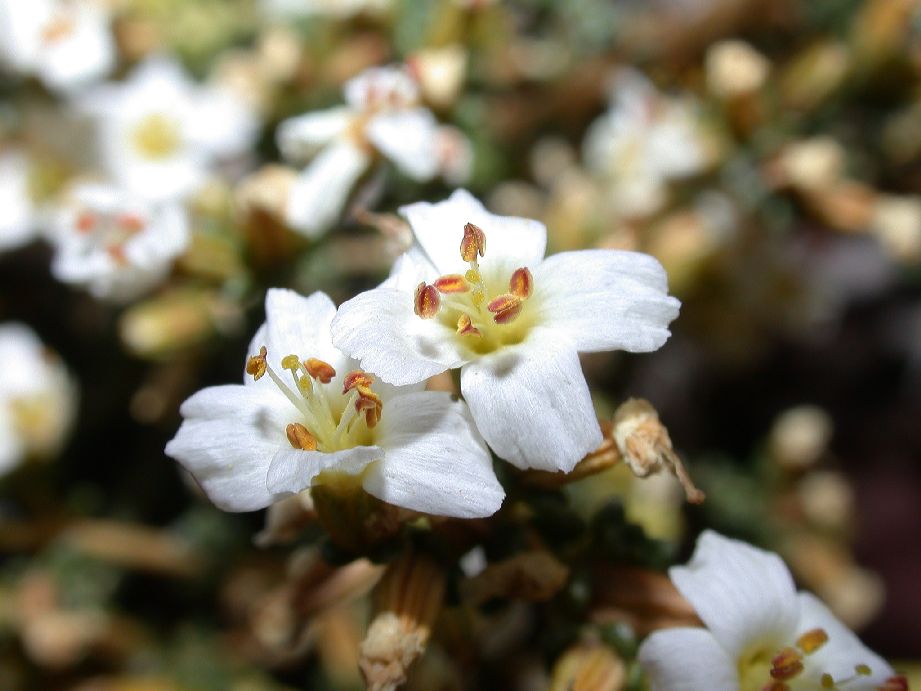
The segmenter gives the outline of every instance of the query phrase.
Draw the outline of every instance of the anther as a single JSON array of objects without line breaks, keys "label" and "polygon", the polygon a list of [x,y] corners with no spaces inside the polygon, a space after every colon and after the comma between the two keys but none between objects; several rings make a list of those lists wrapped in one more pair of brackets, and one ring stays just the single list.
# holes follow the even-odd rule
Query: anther
[{"label": "anther", "polygon": [[820,680],[821,685],[823,689],[830,689],[834,688],[835,683],[833,677],[827,673],[823,673]]},{"label": "anther", "polygon": [[346,375],[343,381],[343,395],[354,389],[369,389],[373,382],[373,378],[365,372],[361,370],[355,370]]},{"label": "anther", "polygon": [[116,223],[124,230],[133,233],[143,230],[144,222],[142,218],[134,214],[121,214],[116,219]]},{"label": "anther", "polygon": [[495,298],[489,302],[487,309],[494,314],[493,320],[498,324],[506,324],[515,320],[520,314],[522,307],[522,299],[516,295],[510,294],[504,294]]},{"label": "anther", "polygon": [[531,272],[525,267],[521,267],[514,272],[511,277],[509,282],[510,292],[514,295],[522,299],[528,298],[531,294],[533,290],[533,278]]},{"label": "anther", "polygon": [[467,292],[470,288],[464,276],[457,274],[444,275],[435,280],[434,287],[441,293],[449,294]]},{"label": "anther", "polygon": [[267,368],[266,355],[267,357],[267,350],[265,346],[261,346],[258,355],[250,356],[247,361],[245,368],[246,373],[253,376],[254,381],[258,381],[265,373]]},{"label": "anther", "polygon": [[305,426],[299,423],[292,423],[287,425],[285,432],[288,440],[293,448],[298,449],[312,451],[317,450],[317,440],[309,431]]},{"label": "anther", "polygon": [[485,254],[485,234],[482,229],[472,223],[467,222],[464,227],[464,232],[460,247],[460,253],[465,262],[475,262],[478,256],[483,257]]},{"label": "anther", "polygon": [[300,360],[297,355],[293,354],[289,354],[281,360],[281,367],[286,370],[296,371],[300,368],[301,364]]},{"label": "anther", "polygon": [[876,691],[909,691],[908,679],[904,675],[899,675],[888,678],[883,685],[879,686]]},{"label": "anther", "polygon": [[414,311],[416,315],[424,319],[429,319],[434,317],[438,313],[440,306],[440,299],[438,291],[433,285],[427,285],[424,281],[416,287],[414,299]]},{"label": "anther", "polygon": [[806,632],[799,637],[796,642],[797,647],[807,654],[812,654],[824,645],[828,640],[828,635],[824,629],[818,628]]},{"label": "anther", "polygon": [[457,324],[457,335],[477,336],[481,336],[481,332],[473,324],[470,316],[465,313],[459,317]]},{"label": "anther", "polygon": [[336,375],[336,371],[331,365],[324,361],[316,358],[310,358],[302,363],[310,376],[324,384],[328,384]]},{"label": "anther", "polygon": [[773,679],[784,681],[795,677],[803,671],[804,667],[800,653],[794,649],[788,647],[782,649],[772,660],[772,667],[770,674]]},{"label": "anther", "polygon": [[382,412],[382,402],[378,396],[374,392],[369,389],[359,389],[360,394],[355,403],[356,412],[364,413],[366,423],[369,429],[375,427],[381,418]]},{"label": "anther", "polygon": [[478,284],[482,282],[482,277],[479,271],[475,269],[471,268],[466,271],[464,276],[468,282]]},{"label": "anther", "polygon": [[97,221],[97,216],[91,212],[85,211],[78,215],[75,224],[77,230],[84,233],[87,233],[91,231],[95,228]]},{"label": "anther", "polygon": [[868,665],[864,664],[859,664],[855,666],[855,671],[857,675],[864,676],[870,676],[872,673],[872,669]]}]

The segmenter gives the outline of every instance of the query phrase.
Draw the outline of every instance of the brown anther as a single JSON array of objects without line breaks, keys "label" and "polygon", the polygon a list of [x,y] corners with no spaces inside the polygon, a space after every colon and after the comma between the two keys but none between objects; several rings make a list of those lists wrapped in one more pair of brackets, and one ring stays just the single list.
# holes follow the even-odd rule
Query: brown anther
[{"label": "brown anther", "polygon": [[98,218],[93,212],[85,211],[78,215],[75,222],[75,226],[78,231],[83,233],[87,233],[91,231],[95,228]]},{"label": "brown anther", "polygon": [[373,377],[362,370],[356,370],[347,374],[343,381],[343,394],[347,393],[353,389],[358,388],[360,392],[363,389],[369,389],[373,382]]},{"label": "brown anther", "polygon": [[796,644],[798,648],[808,655],[813,653],[823,646],[828,640],[828,635],[824,629],[818,628],[806,632],[797,639]]},{"label": "brown anther", "polygon": [[533,276],[527,267],[521,267],[512,274],[509,284],[510,292],[514,295],[522,299],[529,298],[533,290]]},{"label": "brown anther", "polygon": [[909,686],[907,678],[903,675],[899,675],[888,678],[883,685],[877,687],[876,691],[909,691]]},{"label": "brown anther", "polygon": [[474,224],[469,222],[464,225],[463,236],[460,247],[460,253],[465,262],[475,262],[478,256],[483,257],[485,254],[485,234],[481,228]]},{"label": "brown anther", "polygon": [[267,349],[265,346],[261,346],[258,355],[254,355],[249,357],[245,366],[246,373],[252,375],[254,380],[257,381],[265,374],[267,367],[266,356],[267,358]]},{"label": "brown anther", "polygon": [[424,319],[429,319],[434,317],[438,313],[440,306],[440,299],[438,291],[434,286],[421,282],[416,289],[414,299],[414,311],[416,315]]},{"label": "brown anther", "polygon": [[785,681],[794,678],[802,672],[804,668],[802,657],[798,651],[793,648],[787,647],[781,650],[772,660],[772,667],[770,671],[771,677],[776,680]]},{"label": "brown anther", "polygon": [[481,332],[473,324],[470,316],[465,313],[459,317],[457,324],[457,335],[477,336],[481,336]]},{"label": "brown anther", "polygon": [[120,215],[116,218],[116,222],[121,229],[131,233],[135,233],[143,229],[145,224],[143,219],[139,216],[135,214],[130,214],[126,213]]},{"label": "brown anther", "polygon": [[510,294],[503,294],[491,300],[487,306],[487,309],[494,314],[494,321],[498,324],[506,324],[515,320],[520,314],[522,307],[522,299],[516,295]]},{"label": "brown anther", "polygon": [[288,440],[293,448],[298,449],[312,451],[317,450],[317,440],[309,431],[305,426],[299,423],[292,423],[287,425],[285,432]]},{"label": "brown anther", "polygon": [[382,402],[378,395],[369,389],[362,387],[358,389],[360,394],[355,403],[356,412],[364,414],[366,423],[369,428],[373,428],[380,421],[382,413]]},{"label": "brown anther", "polygon": [[447,294],[467,292],[470,288],[464,276],[457,274],[450,274],[437,278],[433,285],[439,292]]},{"label": "brown anther", "polygon": [[310,376],[324,384],[328,384],[336,375],[336,371],[331,365],[324,361],[316,358],[310,358],[302,363]]},{"label": "brown anther", "polygon": [[127,256],[122,245],[111,245],[106,248],[109,255],[117,264],[122,265],[128,264]]}]

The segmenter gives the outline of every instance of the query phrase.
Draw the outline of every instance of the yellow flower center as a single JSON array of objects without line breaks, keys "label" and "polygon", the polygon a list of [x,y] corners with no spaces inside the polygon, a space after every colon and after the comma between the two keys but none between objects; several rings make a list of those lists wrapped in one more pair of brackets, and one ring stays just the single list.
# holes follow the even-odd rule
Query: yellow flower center
[{"label": "yellow flower center", "polygon": [[162,114],[154,113],[143,118],[133,129],[131,138],[135,149],[145,158],[151,160],[157,160],[166,158],[172,155],[179,149],[181,142],[181,135],[178,123],[174,120]]}]

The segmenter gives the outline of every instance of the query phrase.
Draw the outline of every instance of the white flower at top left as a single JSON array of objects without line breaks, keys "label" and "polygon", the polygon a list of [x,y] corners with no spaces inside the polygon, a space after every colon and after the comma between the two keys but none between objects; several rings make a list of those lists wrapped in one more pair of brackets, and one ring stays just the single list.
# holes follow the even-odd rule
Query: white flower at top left
[{"label": "white flower at top left", "polygon": [[497,511],[505,495],[494,473],[490,454],[472,423],[465,404],[446,393],[423,390],[423,386],[393,387],[377,381],[331,345],[329,327],[337,309],[329,298],[320,291],[306,298],[288,290],[272,289],[266,297],[266,322],[257,332],[251,344],[242,385],[212,386],[196,393],[180,407],[184,422],[165,452],[189,470],[213,502],[227,511],[253,511],[327,482],[337,484],[350,477],[368,493],[390,504],[430,514],[460,517],[484,517]]}]

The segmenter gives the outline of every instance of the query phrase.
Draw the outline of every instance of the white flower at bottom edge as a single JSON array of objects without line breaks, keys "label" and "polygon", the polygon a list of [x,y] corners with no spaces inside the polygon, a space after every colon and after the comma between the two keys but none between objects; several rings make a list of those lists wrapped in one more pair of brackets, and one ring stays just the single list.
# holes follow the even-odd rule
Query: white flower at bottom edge
[{"label": "white flower at bottom edge", "polygon": [[639,661],[651,679],[652,691],[821,691],[826,689],[873,691],[908,691],[904,677],[895,676],[891,666],[867,648],[811,593],[797,592],[787,567],[777,555],[709,531],[702,534],[689,565],[670,569],[670,577],[683,596],[688,599],[707,628],[674,628],[651,633],[639,650]]},{"label": "white flower at bottom edge", "polygon": [[62,444],[70,430],[75,415],[77,398],[76,387],[66,367],[57,355],[48,349],[30,328],[19,323],[0,324],[0,362],[4,363],[3,375],[0,379],[0,474],[7,472],[29,456],[46,457],[53,454]]},{"label": "white flower at bottom edge", "polygon": [[564,252],[545,258],[546,228],[539,221],[493,215],[466,191],[460,190],[439,204],[420,203],[402,208],[418,244],[398,260],[387,282],[344,303],[332,325],[334,343],[385,382],[401,385],[418,382],[452,368],[461,368],[461,388],[479,430],[497,455],[519,467],[569,471],[603,440],[577,353],[616,350],[647,352],[656,350],[669,338],[668,324],[678,315],[679,301],[667,295],[667,276],[656,258],[641,253],[610,250]]},{"label": "white flower at bottom edge", "polygon": [[494,473],[489,452],[472,423],[465,405],[443,392],[423,391],[422,386],[397,388],[375,381],[331,345],[329,328],[336,306],[320,291],[306,298],[288,290],[272,289],[266,296],[266,321],[252,341],[245,384],[210,387],[192,396],[180,407],[184,422],[165,451],[191,472],[213,502],[227,511],[250,511],[268,506],[281,499],[344,475],[356,476],[366,492],[390,504],[426,513],[458,517],[484,517],[499,509],[505,494]]},{"label": "white flower at bottom edge", "polygon": [[62,282],[84,286],[96,297],[120,301],[131,300],[151,288],[167,274],[174,260],[187,247],[189,236],[185,211],[178,203],[152,204],[116,187],[99,184],[79,184],[72,189],[68,199],[54,215],[50,236],[57,249],[51,268],[53,276]]}]

